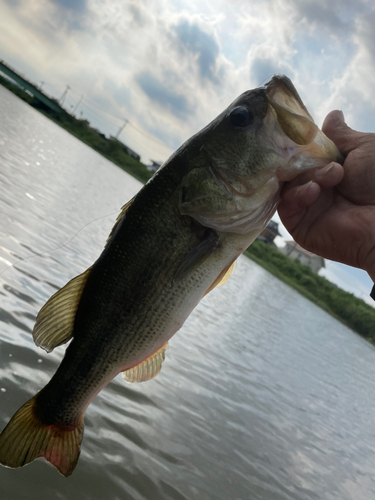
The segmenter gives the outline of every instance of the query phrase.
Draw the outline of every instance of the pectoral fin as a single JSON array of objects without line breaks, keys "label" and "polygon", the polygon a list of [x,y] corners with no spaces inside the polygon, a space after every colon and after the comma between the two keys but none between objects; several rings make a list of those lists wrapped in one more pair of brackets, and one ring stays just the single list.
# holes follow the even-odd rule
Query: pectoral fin
[{"label": "pectoral fin", "polygon": [[130,369],[121,373],[126,382],[132,383],[148,381],[158,375],[161,370],[162,364],[165,358],[165,352],[168,348],[168,342],[162,348],[157,351],[151,356],[141,363]]},{"label": "pectoral fin", "polygon": [[182,280],[201,266],[208,257],[215,251],[219,244],[220,239],[216,232],[211,229],[207,229],[204,239],[186,255],[186,256],[175,273],[172,284],[174,285],[182,281]]},{"label": "pectoral fin", "polygon": [[53,295],[41,309],[38,314],[33,332],[33,337],[35,344],[50,353],[56,347],[69,341],[72,336],[75,317],[79,302],[85,285],[91,270],[90,266],[85,272],[68,282],[63,288]]}]

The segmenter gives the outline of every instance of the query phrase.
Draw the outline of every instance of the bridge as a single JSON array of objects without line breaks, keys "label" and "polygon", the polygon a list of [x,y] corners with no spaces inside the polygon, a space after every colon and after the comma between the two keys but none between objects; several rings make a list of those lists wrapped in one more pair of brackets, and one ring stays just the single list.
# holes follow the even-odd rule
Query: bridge
[{"label": "bridge", "polygon": [[26,80],[5,64],[4,61],[0,61],[0,71],[9,77],[14,81],[22,88],[29,91],[33,96],[53,111],[61,113],[62,109],[58,103],[48,97],[32,84]]}]

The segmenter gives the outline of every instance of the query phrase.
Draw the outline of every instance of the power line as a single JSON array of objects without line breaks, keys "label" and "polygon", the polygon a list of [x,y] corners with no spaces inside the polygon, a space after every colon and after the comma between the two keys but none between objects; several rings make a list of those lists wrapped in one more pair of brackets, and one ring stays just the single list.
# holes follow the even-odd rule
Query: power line
[{"label": "power line", "polygon": [[[84,108],[84,114],[88,115],[88,119],[98,119],[104,120],[105,123],[111,127],[113,127],[118,131],[118,125],[115,121],[110,119],[106,116],[104,116],[97,111],[92,107],[87,104],[87,100],[85,97],[82,105]],[[164,153],[159,149],[161,148],[165,151],[169,147],[161,142],[153,141],[155,142],[150,141],[147,146],[150,155],[153,156],[158,157]],[[137,135],[131,134],[125,139],[126,143],[128,140],[134,143],[135,151],[138,147],[145,148],[145,141],[140,136],[137,131]],[[141,134],[142,136],[145,134]],[[124,119],[121,120],[124,121]]]},{"label": "power line", "polygon": [[117,133],[115,137],[117,139],[118,139],[122,131],[129,122],[127,119],[125,119],[124,124],[119,128]]},{"label": "power line", "polygon": [[[99,105],[93,101],[89,98],[85,97],[85,103],[90,105],[98,109],[102,112],[111,117],[121,121],[121,122],[126,121],[126,123],[142,135],[146,137],[150,140],[164,147],[168,147],[160,140],[154,137],[141,129],[135,125],[129,120],[123,116],[121,117],[110,112]],[[77,94],[79,93],[70,87],[69,88],[72,92]]]},{"label": "power line", "polygon": [[[104,113],[118,120],[123,121],[124,121],[125,118],[123,116],[121,117],[114,114],[108,111],[97,104],[89,98],[85,97],[85,102],[98,109]],[[72,89],[70,90],[74,91],[72,92],[78,94],[78,92],[77,92]]]},{"label": "power line", "polygon": [[[84,104],[89,108],[95,108],[105,115],[117,121],[125,122],[125,125],[128,125],[136,131],[136,132],[154,143],[159,146],[166,149],[170,149],[166,144],[159,139],[151,135],[143,130],[128,119],[123,116],[119,116],[111,112],[99,105],[95,102],[86,96],[83,99],[83,95],[69,85],[67,85],[62,95],[59,100],[61,106],[63,104],[68,93],[69,92],[76,95],[80,95],[80,100],[76,105],[72,113],[73,115],[77,109],[84,99]],[[124,124],[120,128],[120,132],[118,130],[116,137],[120,134],[124,127]],[[107,118],[108,122],[113,126],[119,127],[118,126]],[[98,117],[103,119],[104,117],[97,113],[96,113]],[[89,111],[94,112],[94,110],[92,109]],[[44,82],[45,85],[49,83]],[[138,139],[132,138],[136,141]]]},{"label": "power line", "polygon": [[70,89],[70,87],[71,86],[67,85],[65,90],[59,100],[60,105],[62,106],[65,100],[67,94]]},{"label": "power line", "polygon": [[74,108],[72,112],[73,116],[74,115],[79,106],[83,100],[84,96],[82,95],[80,99]]},{"label": "power line", "polygon": [[150,140],[154,141],[155,143],[168,148],[168,146],[160,140],[156,138],[144,131],[143,131],[138,127],[133,124],[134,123],[129,122],[129,125],[134,129],[140,134],[146,137]]},{"label": "power line", "polygon": [[101,114],[96,110],[90,107],[87,103],[87,99],[85,99],[83,103],[83,106],[85,106],[85,113],[86,113],[91,116],[94,115],[98,118],[105,121],[108,124],[112,126],[117,129],[118,127],[118,123],[115,123],[112,119],[111,121],[108,117],[104,116]]}]

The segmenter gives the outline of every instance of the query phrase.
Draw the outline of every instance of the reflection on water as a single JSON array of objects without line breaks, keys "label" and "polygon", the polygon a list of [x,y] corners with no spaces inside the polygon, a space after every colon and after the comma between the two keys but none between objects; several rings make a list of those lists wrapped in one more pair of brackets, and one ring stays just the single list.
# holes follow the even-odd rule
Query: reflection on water
[{"label": "reflection on water", "polygon": [[[202,301],[178,334],[171,340],[161,374],[149,383],[126,385],[119,376],[99,394],[87,411],[81,458],[73,475],[68,479],[62,478],[50,464],[39,460],[21,470],[0,469],[0,496],[7,500],[51,498],[58,500],[75,499],[200,499],[284,500],[297,499],[369,499],[375,496],[374,472],[375,468],[374,402],[371,397],[375,388],[374,348],[335,320],[246,258],[241,258],[235,274],[224,287],[213,292]],[[0,87],[0,273],[11,263],[15,265],[0,276],[0,426],[4,427],[13,412],[47,382],[60,362],[64,347],[48,355],[33,344],[31,334],[36,314],[47,298],[74,276],[86,269],[99,254],[120,207],[138,191],[140,184]],[[51,252],[52,248],[61,247],[80,231],[67,246]]]}]

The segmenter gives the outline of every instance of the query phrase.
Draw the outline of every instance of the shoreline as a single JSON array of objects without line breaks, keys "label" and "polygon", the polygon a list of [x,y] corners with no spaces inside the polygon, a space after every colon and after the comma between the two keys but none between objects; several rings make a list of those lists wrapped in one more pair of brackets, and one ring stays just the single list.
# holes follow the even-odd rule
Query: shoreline
[{"label": "shoreline", "polygon": [[78,119],[68,113],[62,107],[60,112],[53,111],[40,101],[23,90],[18,86],[7,79],[0,75],[0,84],[15,95],[58,125],[90,147],[107,159],[133,176],[144,183],[152,177],[153,173],[149,171],[145,165],[125,152],[125,145],[114,138],[108,138],[97,130],[91,127],[89,122],[85,119]]},{"label": "shoreline", "polygon": [[259,240],[255,240],[251,246],[243,253],[264,268],[277,278],[294,289],[306,298],[361,336],[375,345],[375,309],[364,301],[350,293],[343,290],[325,278],[313,272],[309,266],[301,264],[297,259],[292,260],[276,248]]}]

